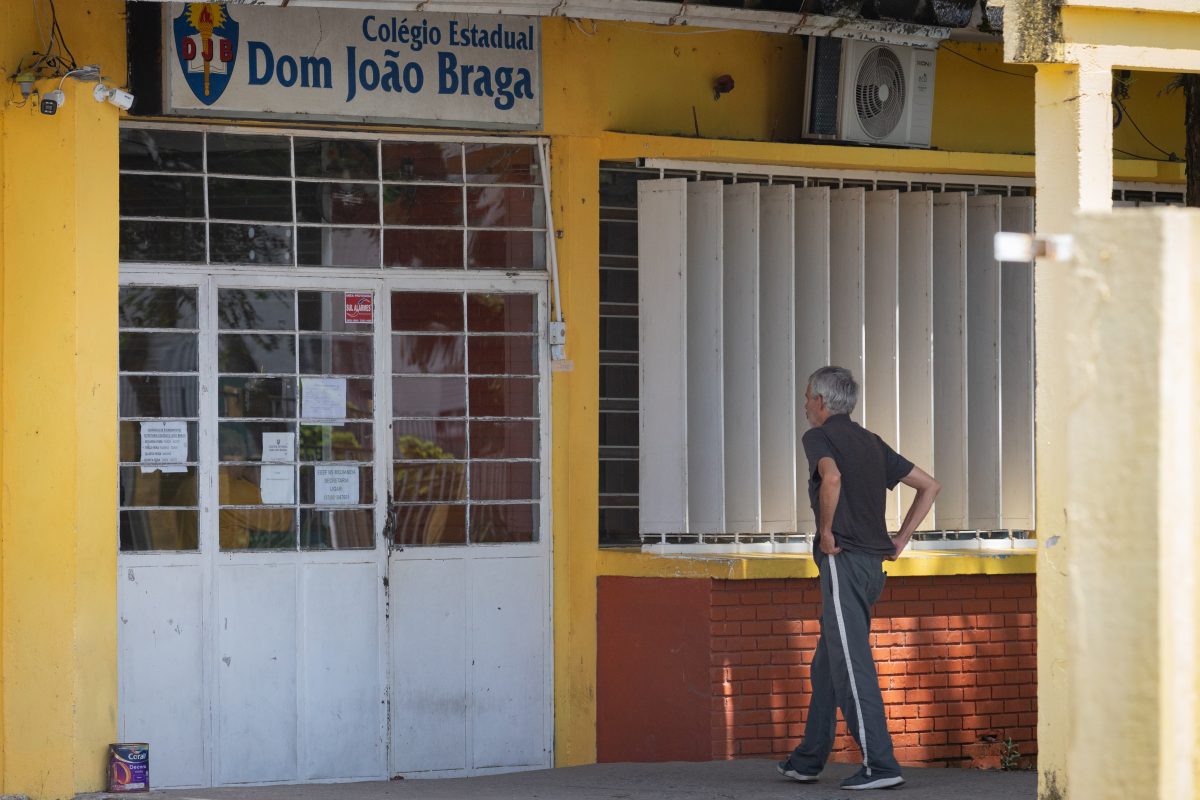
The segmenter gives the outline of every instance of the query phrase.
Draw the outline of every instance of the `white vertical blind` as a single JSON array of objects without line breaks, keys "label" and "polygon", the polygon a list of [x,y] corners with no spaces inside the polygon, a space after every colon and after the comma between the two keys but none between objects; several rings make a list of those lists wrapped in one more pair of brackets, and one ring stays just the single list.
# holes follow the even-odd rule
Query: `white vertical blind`
[{"label": "white vertical blind", "polygon": [[796,266],[795,287],[795,361],[797,482],[796,486],[798,531],[815,532],[816,524],[807,493],[807,462],[801,442],[804,432],[809,428],[804,411],[805,393],[808,377],[818,368],[830,363],[830,190],[826,187],[796,189],[795,241]]},{"label": "white vertical blind", "polygon": [[997,529],[1000,523],[1000,266],[993,256],[995,233],[1000,231],[1000,196],[982,196],[968,198],[967,330],[968,350],[968,527],[975,529]]},{"label": "white vertical blind", "polygon": [[[1033,482],[1034,432],[1033,265],[1029,263],[1003,263],[1001,269],[1001,398],[1002,527],[1015,530],[1031,530],[1034,526],[1034,486]],[[1002,198],[1002,229],[1011,232],[1032,233],[1034,229],[1034,202],[1030,197]]]},{"label": "white vertical blind", "polygon": [[723,533],[726,529],[724,507],[724,471],[723,274],[723,183],[707,181],[689,183],[687,201],[687,401],[688,451],[688,510],[689,532],[699,534]]},{"label": "white vertical blind", "polygon": [[[933,291],[933,194],[929,192],[909,192],[899,197],[899,293],[898,352],[899,370],[898,385],[899,425],[898,450],[924,471],[937,475],[938,469],[934,456]],[[901,522],[912,502],[915,492],[904,485],[898,488]],[[926,531],[934,528],[934,515],[929,515],[919,528]]]},{"label": "white vertical blind", "polygon": [[731,533],[759,533],[761,529],[761,496],[759,342],[759,186],[755,184],[738,184],[724,187],[724,297],[725,495],[726,523]]},{"label": "white vertical blind", "polygon": [[934,355],[935,475],[943,486],[937,502],[935,521],[937,528],[945,530],[964,529],[967,524],[967,364],[966,331],[967,204],[965,195],[951,193],[937,196],[934,201],[934,258],[933,281]]},{"label": "white vertical blind", "polygon": [[[865,366],[860,378],[862,385],[862,402],[869,411],[865,416],[865,424],[893,448],[898,448],[899,437],[897,356],[898,352],[899,238],[899,192],[894,190],[866,192],[864,222],[864,326]],[[886,495],[885,518],[890,531],[899,529],[899,496],[893,492]]]},{"label": "white vertical blind", "polygon": [[640,503],[641,526],[644,533],[667,534],[688,532],[688,519],[686,328],[686,256],[687,181],[680,179],[640,182],[638,189],[639,307],[654,310],[639,315]]},{"label": "white vertical blind", "polygon": [[760,341],[762,528],[763,533],[790,533],[797,531],[795,378],[794,319],[795,287],[795,190],[790,186],[764,187],[760,193]]},{"label": "white vertical blind", "polygon": [[[865,191],[860,188],[834,190],[830,191],[830,319],[831,343],[830,350],[832,363],[849,369],[861,381],[864,374],[864,324],[865,320],[864,295],[864,231]],[[867,410],[863,397],[850,416],[861,425],[866,418]]]},{"label": "white vertical blind", "polygon": [[[816,529],[807,497],[807,463],[800,441],[808,426],[803,411],[807,375],[829,362],[850,368],[862,383],[862,398],[853,416],[918,465],[936,475],[944,487],[925,530],[1030,529],[1033,521],[1033,407],[1032,274],[1030,265],[1001,266],[991,257],[994,232],[1032,230],[1032,199],[940,193],[658,180],[639,184],[639,221],[641,418],[641,513],[643,534],[757,534],[777,536]],[[913,495],[906,489],[888,498],[887,525],[897,529]]]}]

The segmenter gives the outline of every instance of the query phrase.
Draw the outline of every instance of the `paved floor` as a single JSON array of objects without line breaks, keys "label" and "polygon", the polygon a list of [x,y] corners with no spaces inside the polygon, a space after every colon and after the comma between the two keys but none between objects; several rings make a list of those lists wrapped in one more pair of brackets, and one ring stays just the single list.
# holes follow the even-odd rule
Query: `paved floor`
[{"label": "paved floor", "polygon": [[[530,800],[827,800],[861,796],[880,796],[881,792],[847,792],[838,788],[838,780],[856,771],[854,765],[831,764],[818,784],[804,785],[783,778],[776,773],[773,760],[740,760],[696,763],[606,764],[469,778],[291,786],[153,792],[152,797],[173,800],[404,800],[415,798],[434,800]],[[1035,800],[1037,776],[1032,772],[999,772],[975,770],[906,768],[907,784],[882,796],[920,800]]]}]

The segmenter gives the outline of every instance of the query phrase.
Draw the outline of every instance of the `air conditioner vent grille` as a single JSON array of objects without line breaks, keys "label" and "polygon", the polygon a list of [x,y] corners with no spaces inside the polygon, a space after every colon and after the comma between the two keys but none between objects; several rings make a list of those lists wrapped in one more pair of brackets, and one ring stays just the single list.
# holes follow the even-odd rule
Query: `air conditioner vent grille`
[{"label": "air conditioner vent grille", "polygon": [[815,52],[812,67],[810,101],[809,134],[835,136],[838,131],[838,99],[842,53],[842,40],[835,38],[818,38],[814,40]]},{"label": "air conditioner vent grille", "polygon": [[905,94],[906,80],[902,64],[891,49],[882,46],[871,49],[862,60],[855,81],[855,101],[858,120],[864,132],[873,139],[884,139],[895,129],[905,112]]}]

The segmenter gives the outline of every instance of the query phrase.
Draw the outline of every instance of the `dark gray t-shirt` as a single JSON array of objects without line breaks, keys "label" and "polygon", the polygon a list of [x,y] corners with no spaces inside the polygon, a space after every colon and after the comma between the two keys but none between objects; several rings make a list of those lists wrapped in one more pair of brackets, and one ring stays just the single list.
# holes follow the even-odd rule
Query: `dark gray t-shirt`
[{"label": "dark gray t-shirt", "polygon": [[899,481],[910,473],[914,465],[887,445],[880,437],[864,428],[843,413],[828,418],[823,425],[808,430],[803,436],[802,441],[809,465],[809,495],[815,518],[820,519],[819,493],[820,477],[817,465],[822,457],[833,458],[841,474],[841,494],[834,514],[833,529],[836,544],[843,549],[864,552],[886,557],[894,552],[885,521],[885,507],[886,491],[894,488]]}]

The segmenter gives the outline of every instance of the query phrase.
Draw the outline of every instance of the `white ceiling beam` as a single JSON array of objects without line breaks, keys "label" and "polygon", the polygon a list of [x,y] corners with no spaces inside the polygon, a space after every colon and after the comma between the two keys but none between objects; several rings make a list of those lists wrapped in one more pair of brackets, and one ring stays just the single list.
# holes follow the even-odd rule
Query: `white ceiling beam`
[{"label": "white ceiling beam", "polygon": [[[906,23],[837,17],[823,15],[753,10],[653,0],[514,0],[510,2],[475,3],[464,0],[256,0],[250,1],[232,0],[230,5],[309,8],[335,8],[403,13],[407,12],[497,14],[536,16],[550,16],[708,28],[755,31],[796,35],[829,36],[891,44],[931,47],[950,36],[951,28]],[[170,0],[139,0],[143,2],[166,2]]]}]

